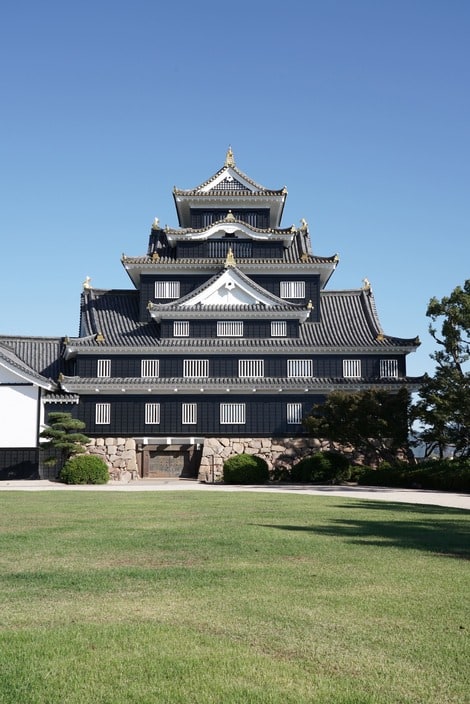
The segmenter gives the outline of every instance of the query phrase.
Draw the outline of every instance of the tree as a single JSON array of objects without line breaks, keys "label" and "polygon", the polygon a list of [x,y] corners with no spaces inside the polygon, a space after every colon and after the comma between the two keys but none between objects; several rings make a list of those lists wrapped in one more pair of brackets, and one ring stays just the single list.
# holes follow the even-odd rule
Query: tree
[{"label": "tree", "polygon": [[57,455],[62,465],[72,456],[85,452],[85,445],[89,442],[89,438],[81,432],[85,427],[85,423],[72,417],[71,413],[57,412],[51,412],[48,416],[48,426],[40,433],[40,437],[47,440],[41,444],[41,449],[54,451],[53,456],[45,460],[45,464],[50,466],[56,464],[57,460]]},{"label": "tree", "polygon": [[304,424],[311,435],[345,445],[350,445],[367,456],[368,461],[395,461],[400,450],[408,451],[408,420],[410,405],[410,395],[404,387],[396,393],[375,389],[359,392],[332,392],[324,404],[315,404],[310,415],[305,419]]},{"label": "tree", "polygon": [[470,457],[470,373],[465,369],[470,359],[470,279],[465,281],[463,288],[459,286],[454,289],[450,295],[439,300],[435,297],[430,300],[426,314],[431,320],[429,331],[440,348],[430,356],[437,363],[434,377],[426,375],[419,392],[419,399],[413,410],[413,418],[423,424],[423,429],[419,434],[420,439],[431,449],[438,449],[439,455],[442,459],[446,447],[452,447],[455,457]]}]

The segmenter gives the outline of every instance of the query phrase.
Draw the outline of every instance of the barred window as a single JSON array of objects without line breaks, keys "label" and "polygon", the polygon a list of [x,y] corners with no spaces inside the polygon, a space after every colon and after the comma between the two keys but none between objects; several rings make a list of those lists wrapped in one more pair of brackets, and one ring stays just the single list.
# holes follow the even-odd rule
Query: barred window
[{"label": "barred window", "polygon": [[182,403],[182,424],[196,424],[197,420],[197,403]]},{"label": "barred window", "polygon": [[192,359],[188,360],[183,360],[183,377],[188,378],[201,378],[209,376],[209,360],[201,359]]},{"label": "barred window", "polygon": [[111,377],[111,359],[97,359],[97,377]]},{"label": "barred window", "polygon": [[111,403],[97,403],[95,406],[95,423],[98,425],[110,424],[110,409]]},{"label": "barred window", "polygon": [[285,337],[287,334],[287,325],[286,321],[271,321],[271,337]]},{"label": "barred window", "polygon": [[380,359],[380,378],[398,378],[398,361],[395,359]]},{"label": "barred window", "polygon": [[287,361],[287,376],[291,378],[296,377],[309,377],[313,376],[313,360],[309,359],[292,359]]},{"label": "barred window", "polygon": [[145,359],[141,361],[141,377],[151,378],[159,376],[159,359]]},{"label": "barred window", "polygon": [[220,403],[220,424],[245,424],[246,420],[246,403]]},{"label": "barred window", "polygon": [[217,336],[222,337],[243,337],[243,321],[217,321]]},{"label": "barred window", "polygon": [[301,298],[305,298],[305,281],[280,281],[280,297],[284,299]]},{"label": "barred window", "polygon": [[361,360],[343,360],[343,376],[346,378],[361,378]]},{"label": "barred window", "polygon": [[180,298],[180,281],[155,281],[155,298],[160,299],[164,298],[171,299]]},{"label": "barred window", "polygon": [[302,403],[287,403],[287,424],[300,424],[302,420]]},{"label": "barred window", "polygon": [[156,425],[160,423],[160,403],[151,402],[145,404],[145,424],[154,424]]},{"label": "barred window", "polygon": [[174,321],[173,326],[173,335],[176,337],[189,337],[189,321]]},{"label": "barred window", "polygon": [[248,360],[240,359],[239,364],[238,374],[240,378],[244,378],[255,377],[257,378],[264,377],[264,360],[260,359]]}]

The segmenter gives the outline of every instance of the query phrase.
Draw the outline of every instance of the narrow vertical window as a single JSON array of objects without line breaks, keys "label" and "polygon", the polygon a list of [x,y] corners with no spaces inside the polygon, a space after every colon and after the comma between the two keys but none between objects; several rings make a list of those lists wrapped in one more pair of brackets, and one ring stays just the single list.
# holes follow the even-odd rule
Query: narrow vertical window
[{"label": "narrow vertical window", "polygon": [[145,424],[152,424],[156,425],[160,423],[160,403],[155,403],[151,402],[145,404]]},{"label": "narrow vertical window", "polygon": [[271,337],[285,337],[287,334],[287,325],[286,321],[271,321]]},{"label": "narrow vertical window", "polygon": [[300,377],[309,377],[313,376],[313,361],[310,359],[292,359],[287,361],[287,376],[291,378]]},{"label": "narrow vertical window", "polygon": [[280,298],[287,299],[301,298],[305,298],[305,281],[280,281]]},{"label": "narrow vertical window", "polygon": [[174,299],[180,297],[180,281],[155,281],[155,298],[160,299],[164,298],[169,299]]},{"label": "narrow vertical window", "polygon": [[159,360],[155,359],[145,359],[141,361],[141,377],[150,378],[159,377]]},{"label": "narrow vertical window", "polygon": [[182,424],[197,424],[197,403],[182,403]]},{"label": "narrow vertical window", "polygon": [[97,403],[95,406],[95,424],[100,425],[110,424],[110,403]]},{"label": "narrow vertical window", "polygon": [[380,378],[398,378],[398,361],[395,359],[381,359],[380,362]]},{"label": "narrow vertical window", "polygon": [[189,321],[174,321],[173,326],[173,333],[174,337],[189,337]]},{"label": "narrow vertical window", "polygon": [[343,376],[346,378],[361,378],[361,360],[343,360]]},{"label": "narrow vertical window", "polygon": [[302,420],[302,403],[287,403],[287,424],[300,424]]},{"label": "narrow vertical window", "polygon": [[220,424],[245,424],[246,420],[246,403],[220,403]]},{"label": "narrow vertical window", "polygon": [[192,359],[188,360],[183,360],[183,377],[188,378],[204,378],[209,376],[209,360],[195,360]]},{"label": "narrow vertical window", "polygon": [[97,359],[97,377],[110,377],[111,373],[111,359]]},{"label": "narrow vertical window", "polygon": [[217,336],[222,337],[243,337],[243,321],[217,321]]},{"label": "narrow vertical window", "polygon": [[260,359],[254,360],[248,360],[241,359],[239,362],[239,378],[259,378],[264,377],[264,360]]}]

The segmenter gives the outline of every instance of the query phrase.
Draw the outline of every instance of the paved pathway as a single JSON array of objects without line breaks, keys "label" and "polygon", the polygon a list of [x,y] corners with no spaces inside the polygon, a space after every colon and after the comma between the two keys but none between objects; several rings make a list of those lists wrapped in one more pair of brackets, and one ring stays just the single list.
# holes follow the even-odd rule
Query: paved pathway
[{"label": "paved pathway", "polygon": [[159,480],[142,480],[126,484],[111,482],[106,485],[86,485],[72,486],[46,480],[28,480],[0,481],[0,491],[18,490],[33,491],[55,490],[64,491],[124,491],[139,492],[143,491],[194,490],[210,492],[227,492],[244,491],[274,493],[286,493],[330,496],[359,499],[417,504],[434,505],[470,510],[470,494],[381,487],[316,485],[317,486],[288,484],[274,485],[241,485],[205,484],[192,480],[163,479]]}]

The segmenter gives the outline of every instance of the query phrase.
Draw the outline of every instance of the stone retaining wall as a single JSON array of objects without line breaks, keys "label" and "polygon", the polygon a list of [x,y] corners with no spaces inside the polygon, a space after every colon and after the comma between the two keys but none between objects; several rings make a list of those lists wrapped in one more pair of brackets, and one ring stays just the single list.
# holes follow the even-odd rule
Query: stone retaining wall
[{"label": "stone retaining wall", "polygon": [[136,441],[132,438],[95,438],[90,441],[87,446],[87,453],[100,456],[108,465],[111,480],[127,483],[140,478],[137,464],[136,451]]}]

